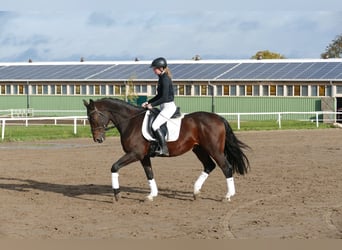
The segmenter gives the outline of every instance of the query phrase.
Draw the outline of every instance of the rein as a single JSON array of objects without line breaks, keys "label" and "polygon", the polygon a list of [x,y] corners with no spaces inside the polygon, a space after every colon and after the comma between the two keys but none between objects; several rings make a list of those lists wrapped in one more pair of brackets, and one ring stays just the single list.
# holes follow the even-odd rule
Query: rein
[{"label": "rein", "polygon": [[[101,129],[104,129],[106,131],[110,131],[108,130],[116,128],[119,124],[117,124],[117,125],[113,123],[113,126],[107,127],[104,123],[103,125],[92,129],[93,131]],[[101,116],[105,118],[105,119],[109,121],[110,119],[102,112],[95,108],[95,109],[90,112],[89,115],[89,116],[94,113],[97,113]],[[135,115],[124,120],[120,122],[121,124],[130,120],[140,115],[141,114],[146,112],[146,110],[141,110],[143,111],[139,112]]]}]

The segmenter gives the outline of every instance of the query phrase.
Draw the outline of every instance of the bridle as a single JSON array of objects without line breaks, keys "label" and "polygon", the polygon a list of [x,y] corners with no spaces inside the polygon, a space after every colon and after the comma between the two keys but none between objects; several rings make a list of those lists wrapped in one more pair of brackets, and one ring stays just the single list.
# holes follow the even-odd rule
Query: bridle
[{"label": "bridle", "polygon": [[[118,127],[114,124],[113,126],[107,127],[105,124],[107,123],[104,121],[108,121],[108,123],[110,119],[104,113],[100,111],[96,108],[95,109],[90,112],[89,111],[88,118],[93,114],[96,113],[101,117],[103,117],[102,122],[101,120],[102,125],[95,128],[91,128],[92,131],[101,130],[99,129],[104,129],[106,131]],[[140,115],[141,114],[146,112],[146,110],[141,111],[143,112],[139,112],[135,115],[126,120],[127,121],[128,121]],[[122,121],[121,123],[123,123]]]},{"label": "bridle", "polygon": [[102,125],[95,128],[91,128],[92,131],[101,130],[99,129],[104,129],[105,131],[109,131],[108,130],[116,127],[115,125],[110,127],[108,127],[107,128],[106,123],[109,122],[109,118],[102,112],[95,108],[95,109],[90,112],[89,111],[88,118],[93,114],[96,113],[100,116],[98,117],[102,117],[101,121]]}]

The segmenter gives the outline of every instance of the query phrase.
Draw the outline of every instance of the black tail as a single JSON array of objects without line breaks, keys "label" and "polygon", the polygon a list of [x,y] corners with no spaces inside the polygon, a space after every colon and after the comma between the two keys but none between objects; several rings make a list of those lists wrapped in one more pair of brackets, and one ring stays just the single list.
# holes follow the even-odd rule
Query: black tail
[{"label": "black tail", "polygon": [[227,120],[223,118],[222,119],[223,121],[225,126],[226,132],[225,153],[226,157],[228,161],[232,166],[233,168],[233,172],[237,172],[242,175],[243,175],[248,172],[249,167],[249,161],[242,149],[249,149],[248,145],[247,145],[239,140],[235,135]]}]

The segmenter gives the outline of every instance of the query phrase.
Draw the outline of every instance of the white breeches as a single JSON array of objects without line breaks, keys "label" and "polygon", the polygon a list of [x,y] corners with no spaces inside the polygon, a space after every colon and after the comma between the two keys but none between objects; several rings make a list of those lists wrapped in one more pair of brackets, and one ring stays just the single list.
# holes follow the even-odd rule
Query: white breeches
[{"label": "white breeches", "polygon": [[152,129],[155,131],[160,128],[161,125],[168,121],[171,117],[176,111],[177,107],[175,103],[173,102],[169,102],[160,105],[161,109],[161,111],[159,114],[156,118],[152,125]]}]

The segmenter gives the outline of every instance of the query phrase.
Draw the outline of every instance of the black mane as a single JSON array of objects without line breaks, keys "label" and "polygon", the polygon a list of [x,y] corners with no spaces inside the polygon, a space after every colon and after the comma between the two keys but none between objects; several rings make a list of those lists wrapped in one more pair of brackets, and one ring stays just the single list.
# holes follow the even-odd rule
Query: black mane
[{"label": "black mane", "polygon": [[109,97],[106,97],[99,99],[94,102],[108,102],[110,104],[120,104],[118,105],[123,106],[130,109],[142,110],[143,108],[139,106],[135,105],[120,99]]}]

